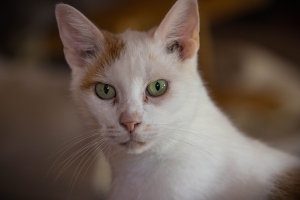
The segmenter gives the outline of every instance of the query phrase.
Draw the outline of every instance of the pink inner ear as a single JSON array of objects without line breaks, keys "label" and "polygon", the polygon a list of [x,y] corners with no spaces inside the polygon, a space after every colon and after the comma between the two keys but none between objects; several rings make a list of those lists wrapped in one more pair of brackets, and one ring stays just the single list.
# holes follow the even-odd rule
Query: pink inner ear
[{"label": "pink inner ear", "polygon": [[178,41],[182,51],[180,53],[182,59],[186,59],[192,57],[197,51],[199,47],[199,17],[197,0],[178,0],[171,9],[163,20],[158,28],[155,33],[154,37],[165,42],[167,44],[174,43],[174,41]]},{"label": "pink inner ear", "polygon": [[91,22],[82,14],[74,8],[68,5],[64,4],[58,4],[56,7],[56,15],[60,36],[64,46],[64,51],[66,59],[71,68],[81,67],[85,65],[87,60],[94,54],[101,49],[104,38],[102,34],[95,25]]},{"label": "pink inner ear", "polygon": [[188,29],[182,29],[182,36],[183,36],[181,40],[182,50],[183,48],[181,57],[184,59],[191,58],[194,54],[199,48],[199,29],[198,20],[195,20],[195,18],[188,18],[188,20],[186,23],[187,26],[185,27]]},{"label": "pink inner ear", "polygon": [[186,41],[182,44],[183,48],[181,55],[182,59],[184,60],[192,57],[198,49],[199,48],[199,44],[194,40],[190,39],[191,40]]}]

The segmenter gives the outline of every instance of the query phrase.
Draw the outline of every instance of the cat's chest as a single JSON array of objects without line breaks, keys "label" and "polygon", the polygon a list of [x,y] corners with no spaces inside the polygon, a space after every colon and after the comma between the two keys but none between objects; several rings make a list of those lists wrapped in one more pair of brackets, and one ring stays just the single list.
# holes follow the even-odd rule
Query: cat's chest
[{"label": "cat's chest", "polygon": [[115,171],[115,177],[112,184],[112,195],[111,199],[141,199],[145,200],[160,199],[199,199],[205,192],[207,190],[208,182],[215,179],[208,175],[206,170],[201,170],[199,166],[192,167],[191,163],[178,160],[159,159],[154,161],[144,163],[140,165],[132,165],[131,168],[118,168],[118,171]]},{"label": "cat's chest", "polygon": [[[264,199],[272,186],[268,180],[271,175],[268,171],[260,170],[249,170],[263,166],[258,164],[253,164],[247,168],[250,163],[242,167],[237,164],[233,164],[232,159],[222,159],[219,157],[211,156],[211,159],[203,154],[197,153],[196,155],[186,154],[186,150],[180,151],[184,153],[165,159],[145,156],[131,160],[126,158],[113,164],[113,180],[111,194],[111,199],[117,200],[120,199],[141,199],[146,200],[163,199],[191,199],[189,200],[198,199],[212,200],[221,199],[258,199],[256,200]],[[280,167],[279,161],[275,161],[271,164]],[[262,177],[266,177],[262,181]]]}]

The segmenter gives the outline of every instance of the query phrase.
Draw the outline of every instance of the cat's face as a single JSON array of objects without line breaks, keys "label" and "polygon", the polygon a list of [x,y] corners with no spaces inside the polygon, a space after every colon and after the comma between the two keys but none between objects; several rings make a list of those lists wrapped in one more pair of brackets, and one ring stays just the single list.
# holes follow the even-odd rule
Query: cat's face
[{"label": "cat's face", "polygon": [[[193,38],[198,31],[198,13],[197,8],[193,8],[196,19],[196,24],[191,18],[184,22],[189,25],[183,30],[190,29],[189,33],[183,32],[181,26],[176,37],[170,39],[170,30],[175,31],[171,24],[176,22],[176,13],[171,12],[157,29],[147,32],[126,31],[118,36],[105,32],[96,31],[89,23],[90,34],[81,36],[87,38],[84,43],[74,47],[74,42],[82,41],[82,38],[78,39],[78,35],[73,36],[72,43],[64,42],[66,58],[72,69],[72,90],[77,103],[97,126],[97,131],[102,139],[114,147],[130,153],[140,153],[148,149],[164,148],[176,140],[170,140],[170,134],[176,130],[182,130],[192,120],[194,104],[197,102],[199,85],[199,79],[196,68],[198,43],[198,38]],[[73,34],[63,32],[64,27],[59,23],[61,38],[71,38],[66,34]],[[88,23],[84,21],[74,20],[78,23]],[[195,26],[192,30],[190,24]],[[191,3],[196,1],[187,0]],[[93,42],[89,39],[94,37]],[[187,34],[182,36],[179,34]]]},{"label": "cat's face", "polygon": [[[189,117],[191,106],[187,105],[191,103],[191,99],[195,99],[194,94],[196,87],[197,80],[194,60],[188,60],[183,62],[176,53],[170,53],[169,55],[163,45],[155,42],[153,38],[147,33],[141,33],[128,31],[118,37],[123,44],[119,55],[106,66],[102,67],[101,59],[96,59],[89,69],[76,75],[73,79],[73,92],[76,93],[77,102],[84,105],[85,109],[95,120],[100,125],[99,134],[108,141],[130,152],[141,152],[150,147],[158,141],[166,140],[167,134],[178,125],[182,127],[184,123]],[[105,100],[107,94],[111,95]],[[105,94],[105,84],[107,93]]]}]

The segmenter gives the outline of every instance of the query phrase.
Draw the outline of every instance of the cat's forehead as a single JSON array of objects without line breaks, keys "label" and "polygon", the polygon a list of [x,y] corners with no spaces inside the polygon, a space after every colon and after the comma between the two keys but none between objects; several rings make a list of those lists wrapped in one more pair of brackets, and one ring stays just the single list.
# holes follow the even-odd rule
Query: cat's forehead
[{"label": "cat's forehead", "polygon": [[155,40],[152,32],[143,32],[127,30],[119,36],[120,38],[125,44],[120,56],[114,63],[117,70],[121,70],[122,68],[126,68],[131,71],[135,72],[139,75],[146,73],[147,76],[151,76],[155,73],[164,73],[164,71],[170,71],[169,66],[174,64],[174,62],[178,61],[178,57],[168,54],[164,43],[160,41]]},{"label": "cat's forehead", "polygon": [[158,55],[160,55],[162,58],[165,53],[165,50],[159,42],[154,39],[151,33],[147,32],[142,32],[136,31],[128,30],[126,31],[120,35],[120,39],[125,42],[125,46],[123,54],[123,58],[128,60],[129,56],[131,59],[131,61],[136,60],[141,60],[145,61],[149,59],[149,57],[155,60],[154,58],[159,59]]},{"label": "cat's forehead", "polygon": [[158,56],[159,54],[158,52],[160,48],[158,48],[153,39],[147,32],[138,32],[129,30],[118,36],[124,43],[124,47],[120,53],[120,56],[113,61],[110,66],[105,67],[105,74],[111,82],[117,82],[124,87],[130,87],[139,85],[143,87],[143,84],[148,82],[153,76],[157,76],[158,69],[156,69],[159,64],[160,60]]}]

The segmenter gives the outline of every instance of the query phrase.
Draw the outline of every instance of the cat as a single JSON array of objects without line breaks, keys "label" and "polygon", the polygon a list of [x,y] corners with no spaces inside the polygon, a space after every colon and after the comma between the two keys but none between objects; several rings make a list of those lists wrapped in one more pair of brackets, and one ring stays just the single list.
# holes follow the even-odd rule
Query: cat
[{"label": "cat", "polygon": [[97,137],[93,144],[102,147],[112,171],[112,181],[108,199],[113,200],[123,199],[128,200],[176,199],[199,200],[229,200],[236,199],[251,200],[300,199],[300,163],[298,159],[248,137],[235,128],[223,113],[215,106],[203,84],[197,65],[197,53],[199,49],[199,36],[200,26],[197,0],[177,0],[158,27],[145,32],[127,30],[120,34],[114,34],[99,29],[82,14],[74,8],[65,4],[58,4],[55,9],[59,32],[63,45],[65,58],[72,71],[71,89],[75,103],[84,116],[88,116],[88,122],[97,125]]}]

